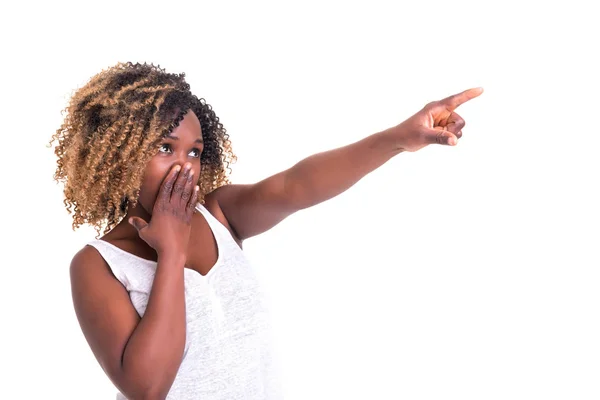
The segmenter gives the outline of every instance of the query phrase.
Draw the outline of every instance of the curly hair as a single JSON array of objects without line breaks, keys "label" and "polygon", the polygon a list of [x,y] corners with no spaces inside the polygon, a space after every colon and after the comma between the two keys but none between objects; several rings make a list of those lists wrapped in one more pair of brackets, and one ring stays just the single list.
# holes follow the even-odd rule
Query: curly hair
[{"label": "curly hair", "polygon": [[58,158],[53,180],[64,183],[64,204],[68,212],[73,214],[73,230],[86,223],[94,227],[99,236],[103,226],[106,235],[125,215],[129,203],[137,204],[144,169],[149,160],[158,153],[163,138],[175,129],[188,111],[192,110],[200,121],[205,150],[201,154],[201,172],[197,182],[200,187],[199,201],[203,202],[204,195],[219,187],[229,183],[230,164],[236,161],[228,134],[209,104],[193,95],[183,73],[179,74],[168,73],[158,65],[126,62],[118,64],[98,73],[72,95],[68,105],[61,113],[66,115],[61,126],[52,137],[49,143],[58,142],[54,152]]}]

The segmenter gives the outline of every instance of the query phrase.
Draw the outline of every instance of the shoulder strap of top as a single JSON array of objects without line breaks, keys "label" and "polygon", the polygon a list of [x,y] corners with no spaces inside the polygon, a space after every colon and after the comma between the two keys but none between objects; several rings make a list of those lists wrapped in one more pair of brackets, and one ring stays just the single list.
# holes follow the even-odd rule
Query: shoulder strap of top
[{"label": "shoulder strap of top", "polygon": [[200,203],[198,202],[196,206],[196,210],[198,210],[204,217],[212,230],[215,237],[219,236],[220,238],[227,239],[230,235],[229,230],[218,220]]},{"label": "shoulder strap of top", "polygon": [[123,251],[103,240],[96,239],[87,243],[87,244],[95,248],[107,263],[115,277],[125,286],[127,290],[130,290],[130,283],[126,273],[121,267],[124,265],[124,260],[127,256]]}]

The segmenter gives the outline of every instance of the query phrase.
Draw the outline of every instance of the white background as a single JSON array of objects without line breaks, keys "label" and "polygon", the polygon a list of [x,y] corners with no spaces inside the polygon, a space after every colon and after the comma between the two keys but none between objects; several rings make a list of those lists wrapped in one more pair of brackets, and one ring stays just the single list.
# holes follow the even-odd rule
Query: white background
[{"label": "white background", "polygon": [[95,235],[91,227],[72,232],[70,217],[62,205],[62,187],[54,182],[55,156],[45,145],[59,125],[70,94],[98,72],[120,61],[153,62],[172,72],[185,72],[194,93],[211,104],[227,129],[239,159],[232,177],[234,183],[254,182],[288,167],[310,154],[345,145],[400,122],[429,102],[471,87],[483,86],[485,94],[458,109],[468,124],[457,147],[430,146],[418,152],[399,155],[336,198],[292,216],[268,232],[244,244],[270,296],[287,399],[600,399],[600,291],[598,166],[600,65],[597,54],[600,32],[591,1],[546,2],[514,1],[468,3],[464,1],[364,3],[305,2],[284,3],[246,2],[76,2],[54,1],[0,5],[2,147],[2,273],[0,277],[0,398],[110,399],[116,392],[96,362],[79,329],[71,303],[68,266],[73,254]]}]

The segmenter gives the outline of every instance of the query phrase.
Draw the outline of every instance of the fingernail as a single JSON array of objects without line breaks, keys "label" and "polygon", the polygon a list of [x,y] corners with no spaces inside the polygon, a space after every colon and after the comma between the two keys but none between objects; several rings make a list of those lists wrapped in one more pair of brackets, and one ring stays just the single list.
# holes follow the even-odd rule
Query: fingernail
[{"label": "fingernail", "polygon": [[179,172],[181,168],[182,167],[178,165],[175,167],[175,171],[178,172]]}]

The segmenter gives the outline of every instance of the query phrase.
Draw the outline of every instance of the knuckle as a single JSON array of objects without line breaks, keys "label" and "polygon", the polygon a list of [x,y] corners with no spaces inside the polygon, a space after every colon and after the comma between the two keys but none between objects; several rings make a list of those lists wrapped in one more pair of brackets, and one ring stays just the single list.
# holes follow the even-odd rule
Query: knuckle
[{"label": "knuckle", "polygon": [[171,181],[166,182],[163,186],[163,188],[165,191],[169,191],[171,190],[173,186],[173,182]]},{"label": "knuckle", "polygon": [[167,210],[167,206],[166,202],[159,200],[158,203],[158,210],[162,212],[166,211]]},{"label": "knuckle", "polygon": [[426,109],[430,109],[434,107],[438,104],[438,101],[432,101],[428,103],[423,107]]},{"label": "knuckle", "polygon": [[442,144],[446,141],[444,141],[444,137],[443,132],[441,132],[436,135],[436,143],[438,144]]}]

